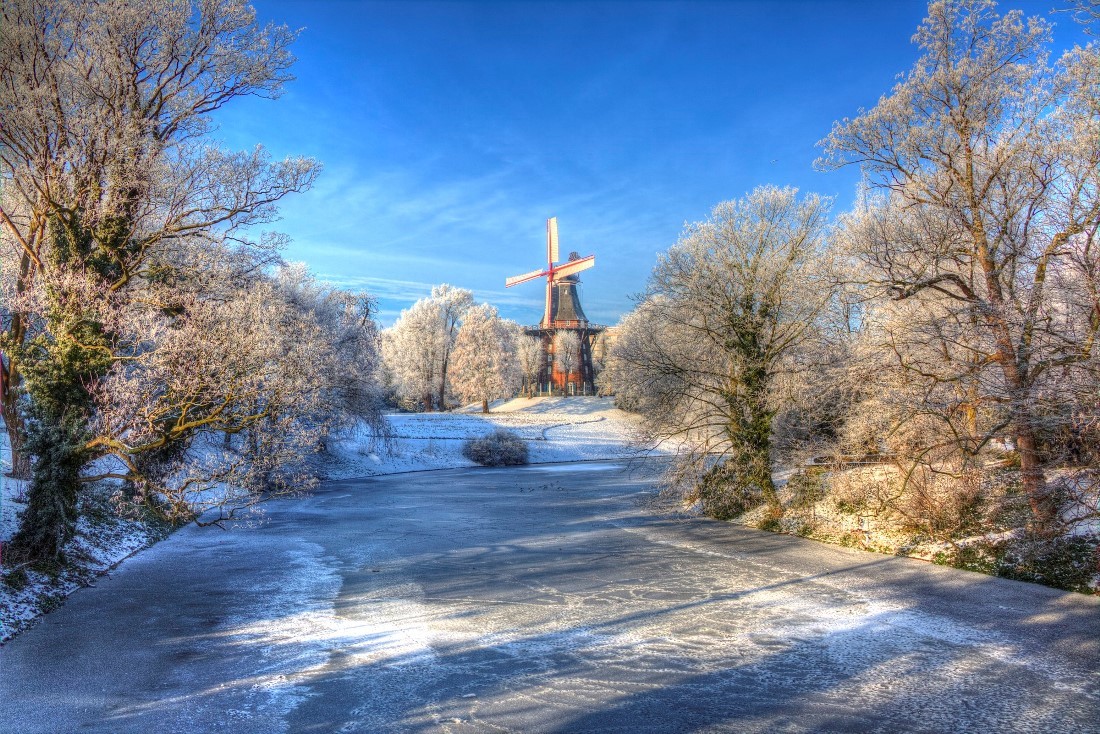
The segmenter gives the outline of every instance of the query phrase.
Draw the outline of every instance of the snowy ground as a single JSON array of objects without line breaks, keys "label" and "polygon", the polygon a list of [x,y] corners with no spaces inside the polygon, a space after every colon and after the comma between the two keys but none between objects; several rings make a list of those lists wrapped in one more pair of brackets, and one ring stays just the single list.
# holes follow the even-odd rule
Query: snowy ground
[{"label": "snowy ground", "polygon": [[[611,398],[522,398],[492,403],[492,412],[483,416],[478,405],[456,413],[394,414],[387,417],[393,434],[389,444],[381,444],[362,432],[335,443],[330,454],[319,459],[318,470],[326,479],[343,479],[413,471],[475,466],[461,455],[462,444],[468,438],[483,435],[502,427],[513,431],[528,441],[530,461],[536,463],[630,458],[629,443],[636,425],[632,417],[614,407]],[[87,494],[88,511],[68,552],[73,566],[54,576],[27,570],[16,579],[5,566],[0,584],[0,641],[9,639],[42,615],[59,606],[68,594],[90,584],[136,552],[160,540],[165,532],[114,515],[109,500],[112,487],[101,487]],[[15,531],[19,515],[25,506],[25,483],[5,477],[0,508],[0,542],[6,543]],[[5,433],[1,432],[5,466],[10,466]]]},{"label": "snowy ground", "polygon": [[[822,486],[807,495],[789,480],[794,471],[774,475],[785,511],[778,523],[770,518],[766,506],[750,510],[733,521],[739,524],[808,537],[824,542],[951,565],[971,570],[1100,595],[1100,551],[1096,548],[1100,533],[1100,486],[1088,472],[1066,469],[1051,470],[1047,478],[1053,486],[1070,487],[1063,510],[1064,531],[1052,541],[1029,540],[1026,525],[1031,516],[1022,493],[1007,494],[1018,486],[1018,477],[1012,473],[989,477],[983,497],[966,516],[945,511],[936,533],[912,520],[920,515],[921,507],[911,505],[911,515],[903,511],[909,498],[894,493],[903,480],[901,468],[884,464],[828,470]],[[1070,539],[1082,544],[1071,554],[1064,550]],[[1025,553],[1047,553],[1042,561],[1029,560]]]},{"label": "snowy ground", "polygon": [[520,398],[492,403],[490,414],[482,414],[479,407],[472,406],[460,412],[441,413],[392,414],[387,417],[393,432],[393,442],[389,449],[365,434],[358,434],[337,443],[333,455],[323,465],[322,471],[330,480],[404,472],[476,466],[460,454],[466,439],[485,435],[501,428],[513,431],[528,442],[529,460],[533,463],[629,458],[635,454],[630,447],[636,424],[632,416],[614,407],[612,398]]}]

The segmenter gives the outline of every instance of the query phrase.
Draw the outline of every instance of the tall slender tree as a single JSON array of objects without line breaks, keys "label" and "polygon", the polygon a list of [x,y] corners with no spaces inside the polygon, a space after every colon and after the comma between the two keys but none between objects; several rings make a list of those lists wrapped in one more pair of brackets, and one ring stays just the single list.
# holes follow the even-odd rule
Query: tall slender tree
[{"label": "tall slender tree", "polygon": [[533,387],[537,382],[544,363],[544,357],[542,343],[539,338],[526,334],[520,334],[516,340],[516,356],[521,374],[523,378],[525,391],[528,396],[533,395]]},{"label": "tall slender tree", "polygon": [[433,409],[433,399],[439,383],[439,372],[446,322],[437,302],[430,298],[419,299],[408,309],[402,311],[395,324],[382,334],[382,352],[384,365],[391,375],[398,394],[405,403],[411,404],[418,403],[426,413]]},{"label": "tall slender tree", "polygon": [[440,347],[439,384],[438,403],[441,410],[445,410],[448,387],[448,374],[451,356],[462,320],[466,313],[474,304],[472,291],[445,284],[432,288],[431,299],[437,303],[442,315],[442,333],[439,341]]}]

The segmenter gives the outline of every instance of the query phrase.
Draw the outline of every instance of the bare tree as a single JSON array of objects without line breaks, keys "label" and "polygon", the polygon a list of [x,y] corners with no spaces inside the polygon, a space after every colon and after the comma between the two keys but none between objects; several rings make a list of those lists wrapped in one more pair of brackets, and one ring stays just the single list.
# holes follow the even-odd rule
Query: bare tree
[{"label": "bare tree", "polygon": [[[1100,213],[1100,50],[1096,45],[1072,50],[1053,68],[1045,62],[1050,25],[1038,17],[1025,21],[1018,11],[999,16],[986,0],[932,3],[914,39],[924,53],[913,69],[871,110],[837,124],[825,142],[824,168],[857,163],[887,195],[869,201],[860,214],[857,254],[868,267],[870,285],[897,301],[911,300],[923,314],[922,322],[946,325],[938,343],[953,345],[949,361],[958,390],[999,408],[999,417],[969,440],[978,448],[1000,434],[1009,433],[1019,454],[1023,484],[1037,526],[1050,526],[1058,510],[1049,490],[1042,456],[1038,399],[1044,382],[1060,371],[1083,368],[1090,363],[1100,320],[1096,291],[1096,236]],[[1076,296],[1063,300],[1056,279],[1075,282]],[[985,365],[996,369],[999,385],[984,375]]]},{"label": "bare tree", "polygon": [[489,413],[489,401],[514,396],[520,380],[520,372],[515,353],[515,343],[519,328],[516,324],[501,319],[494,308],[486,303],[468,309],[457,337],[453,353],[454,389],[464,402],[481,400],[483,413]]},{"label": "bare tree", "polygon": [[448,386],[448,372],[451,353],[454,347],[459,327],[465,314],[474,304],[472,291],[442,284],[432,289],[431,297],[438,305],[442,314],[443,322],[442,326],[443,332],[439,341],[440,345],[439,389],[438,402],[441,410],[445,410]]},{"label": "bare tree", "polygon": [[570,381],[570,377],[578,367],[580,362],[582,346],[580,335],[576,331],[568,330],[559,330],[554,335],[552,343],[555,367],[562,373],[564,382],[563,387],[568,395],[566,386]]},{"label": "bare tree", "polygon": [[439,369],[446,330],[446,321],[438,303],[425,297],[403,312],[393,326],[382,333],[382,352],[384,363],[392,376],[398,394],[407,405],[419,402],[424,412],[431,412],[433,404],[433,396],[439,384]]},{"label": "bare tree", "polygon": [[764,501],[777,513],[781,511],[771,476],[773,420],[783,400],[776,388],[780,376],[806,367],[799,361],[801,347],[818,331],[833,299],[825,240],[828,201],[815,195],[799,198],[796,190],[762,186],[742,199],[716,205],[709,220],[689,226],[676,245],[660,257],[638,309],[624,319],[617,335],[609,368],[620,404],[643,414],[649,434],[657,441],[674,441],[680,446],[680,459],[671,479],[698,493],[708,513],[727,518]]},{"label": "bare tree", "polygon": [[1068,7],[1057,10],[1060,12],[1068,12],[1072,14],[1075,20],[1085,26],[1085,32],[1091,35],[1096,35],[1100,26],[1100,0],[1067,0]]},{"label": "bare tree", "polygon": [[521,374],[523,378],[525,394],[531,396],[544,363],[544,357],[541,339],[527,334],[520,334],[516,340],[516,356]]}]

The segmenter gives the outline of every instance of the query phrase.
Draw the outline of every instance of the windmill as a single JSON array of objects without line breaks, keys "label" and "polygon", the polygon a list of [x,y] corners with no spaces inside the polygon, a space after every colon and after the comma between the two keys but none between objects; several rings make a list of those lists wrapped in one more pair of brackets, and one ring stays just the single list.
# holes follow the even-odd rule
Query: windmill
[{"label": "windmill", "polygon": [[[569,259],[564,263],[555,265],[559,255],[557,221],[555,216],[547,220],[547,268],[508,278],[505,283],[507,288],[542,277],[547,278],[544,314],[540,326],[545,329],[552,329],[556,326],[577,327],[583,324],[573,322],[586,321],[580,308],[575,286],[579,279],[576,274],[593,266],[595,262],[595,255],[580,258],[576,253],[570,253]],[[559,285],[565,285],[565,288],[555,289]],[[571,315],[575,318],[566,318]]]},{"label": "windmill", "polygon": [[[505,279],[507,288],[542,277],[546,277],[546,293],[543,316],[539,326],[526,329],[527,333],[540,338],[545,357],[539,380],[540,392],[544,383],[549,391],[559,390],[564,393],[595,391],[592,358],[592,347],[596,336],[605,329],[589,323],[581,307],[577,288],[579,273],[592,267],[595,262],[595,255],[580,257],[575,251],[569,254],[567,261],[557,264],[559,254],[557,218],[549,218],[547,222],[547,263],[545,268]],[[561,371],[555,363],[553,352],[554,335],[562,331],[576,332],[582,341],[579,364],[566,373]]]}]

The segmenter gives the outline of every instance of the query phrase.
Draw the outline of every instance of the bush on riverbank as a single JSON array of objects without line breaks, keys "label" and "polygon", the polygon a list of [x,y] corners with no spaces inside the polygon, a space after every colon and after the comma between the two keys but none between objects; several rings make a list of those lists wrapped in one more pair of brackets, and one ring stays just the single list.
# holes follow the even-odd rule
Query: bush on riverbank
[{"label": "bush on riverbank", "polygon": [[478,464],[485,466],[503,466],[522,465],[528,463],[528,449],[525,441],[516,434],[510,431],[500,429],[486,436],[467,440],[463,445],[462,452],[464,457]]}]

